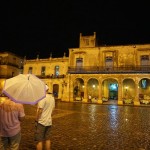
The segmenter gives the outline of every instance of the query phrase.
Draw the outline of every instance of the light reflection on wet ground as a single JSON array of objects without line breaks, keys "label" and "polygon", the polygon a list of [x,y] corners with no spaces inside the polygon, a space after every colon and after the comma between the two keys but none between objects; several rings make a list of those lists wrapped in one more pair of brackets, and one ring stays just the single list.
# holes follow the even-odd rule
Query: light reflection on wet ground
[{"label": "light reflection on wet ground", "polygon": [[[87,104],[77,103],[70,103],[60,102],[56,104],[56,108],[54,112],[53,120],[52,137],[52,149],[61,150],[104,150],[145,150],[150,150],[150,107],[140,107],[128,106],[106,105]],[[32,121],[32,113],[30,113],[31,109],[28,109],[27,114],[27,119],[30,120],[30,125]],[[33,149],[34,145],[30,140],[30,143],[26,144],[26,150],[28,146]],[[26,128],[24,122],[23,133],[24,134]],[[26,124],[29,124],[29,121],[26,121]],[[31,130],[33,133],[33,125]],[[29,136],[26,140],[30,139]]]}]

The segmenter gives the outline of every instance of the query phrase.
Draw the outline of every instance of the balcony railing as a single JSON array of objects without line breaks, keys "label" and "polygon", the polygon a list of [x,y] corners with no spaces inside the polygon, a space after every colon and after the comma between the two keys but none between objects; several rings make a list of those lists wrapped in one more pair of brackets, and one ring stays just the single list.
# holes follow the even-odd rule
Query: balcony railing
[{"label": "balcony railing", "polygon": [[54,79],[61,78],[65,78],[65,75],[35,75],[38,77],[43,79],[47,78]]},{"label": "balcony railing", "polygon": [[120,74],[124,73],[124,74],[128,73],[132,74],[133,73],[150,73],[150,65],[146,66],[133,66],[117,67],[110,67],[96,66],[92,66],[76,67],[68,67],[68,73],[73,74],[116,74],[117,72],[117,74],[121,73]]},{"label": "balcony railing", "polygon": [[[67,76],[63,75],[50,75],[52,76],[48,75],[35,75],[38,77],[43,79],[50,78],[51,79],[64,78]],[[14,76],[10,75],[0,75],[0,79],[4,78],[5,79],[12,78]]]}]

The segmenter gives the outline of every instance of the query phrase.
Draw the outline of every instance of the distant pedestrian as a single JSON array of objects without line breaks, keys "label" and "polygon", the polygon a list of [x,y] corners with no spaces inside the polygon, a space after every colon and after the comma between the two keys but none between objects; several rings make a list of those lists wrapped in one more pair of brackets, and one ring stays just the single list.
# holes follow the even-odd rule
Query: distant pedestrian
[{"label": "distant pedestrian", "polygon": [[90,99],[92,99],[91,95],[90,94],[88,98],[89,102],[93,101]]},{"label": "distant pedestrian", "polygon": [[45,148],[46,150],[50,150],[51,145],[50,136],[50,132],[52,124],[52,113],[55,107],[55,102],[54,98],[52,94],[48,94],[48,89],[49,89],[47,85],[46,84],[47,93],[45,98],[40,101],[39,102],[37,108],[36,120],[34,121],[36,121],[35,130],[35,141],[37,142],[36,147],[37,150],[42,150],[44,146],[45,143]]},{"label": "distant pedestrian", "polygon": [[25,115],[23,105],[21,104],[16,103],[12,101],[7,97],[6,98],[6,99],[0,103],[0,150],[7,150],[5,149],[14,150],[19,150],[19,147],[21,139],[21,128],[20,123],[23,119]]}]

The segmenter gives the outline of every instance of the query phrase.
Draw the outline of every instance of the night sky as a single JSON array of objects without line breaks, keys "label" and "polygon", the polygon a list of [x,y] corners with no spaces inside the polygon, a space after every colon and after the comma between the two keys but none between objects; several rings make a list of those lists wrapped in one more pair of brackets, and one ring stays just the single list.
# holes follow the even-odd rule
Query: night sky
[{"label": "night sky", "polygon": [[0,51],[9,51],[23,57],[25,56],[29,59],[36,58],[37,54],[39,54],[40,58],[48,58],[51,52],[53,57],[62,57],[65,51],[68,56],[68,48],[75,48],[79,47],[79,34],[81,33],[84,35],[92,35],[95,31],[97,36],[98,41],[98,45],[112,45],[145,44],[150,44],[150,22],[149,7],[148,2],[142,1],[138,2],[133,0],[134,1],[104,0],[56,0],[45,2],[47,1],[34,1],[22,0],[19,2],[12,1],[10,2],[1,2],[0,17]]}]

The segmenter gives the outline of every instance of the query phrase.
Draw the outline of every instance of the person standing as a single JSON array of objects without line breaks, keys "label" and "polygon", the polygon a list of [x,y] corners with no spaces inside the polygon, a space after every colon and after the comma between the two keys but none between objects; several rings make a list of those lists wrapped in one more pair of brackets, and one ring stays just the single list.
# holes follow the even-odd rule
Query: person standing
[{"label": "person standing", "polygon": [[40,101],[39,102],[37,106],[37,110],[35,124],[36,124],[35,127],[35,141],[37,142],[36,145],[36,149],[38,150],[42,150],[44,146],[45,143],[45,148],[46,150],[50,150],[51,146],[50,136],[50,132],[52,124],[52,113],[55,107],[55,101],[53,96],[51,95],[53,94],[48,94],[48,90],[49,90],[48,86],[46,84],[46,91],[47,93],[45,98]]},{"label": "person standing", "polygon": [[91,100],[92,98],[90,94],[88,98],[90,103],[91,102],[93,101]]},{"label": "person standing", "polygon": [[8,148],[10,150],[18,150],[19,148],[20,143],[21,139],[21,127],[20,123],[23,119],[25,116],[23,105],[21,104],[16,103],[11,100],[7,97],[6,98],[6,99],[0,103],[0,150],[6,150]]}]

